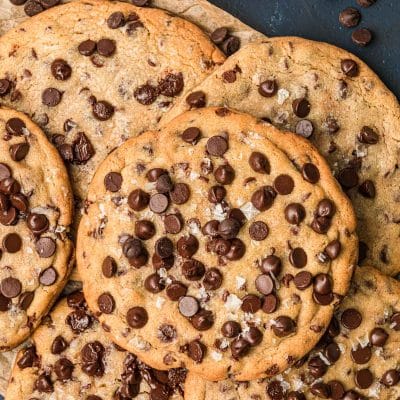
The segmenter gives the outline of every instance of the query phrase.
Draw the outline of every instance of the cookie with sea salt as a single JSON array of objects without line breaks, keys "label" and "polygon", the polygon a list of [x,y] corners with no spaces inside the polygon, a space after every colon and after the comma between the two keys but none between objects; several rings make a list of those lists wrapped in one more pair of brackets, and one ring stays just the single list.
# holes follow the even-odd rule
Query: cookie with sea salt
[{"label": "cookie with sea salt", "polygon": [[270,39],[242,48],[174,108],[165,121],[196,105],[190,101],[194,96],[203,99],[201,104],[211,106],[227,106],[269,121],[281,129],[289,130],[309,139],[328,161],[337,179],[352,201],[358,217],[358,234],[360,238],[360,264],[365,265],[372,264],[385,273],[394,275],[400,272],[400,248],[398,244],[400,233],[400,171],[398,167],[400,159],[399,147],[400,135],[400,107],[398,101],[373,72],[360,60],[346,51],[324,43],[289,37]]},{"label": "cookie with sea salt", "polygon": [[327,399],[358,400],[371,399],[391,400],[400,398],[400,370],[398,353],[400,346],[400,283],[371,267],[358,267],[348,296],[343,301],[323,338],[315,349],[306,357],[284,373],[271,379],[247,382],[237,382],[230,380],[219,382],[207,382],[192,374],[187,377],[185,388],[185,398],[189,400],[232,400],[236,399],[247,400],[307,400]]},{"label": "cookie with sea salt", "polygon": [[88,310],[82,292],[75,292],[59,302],[37,330],[25,347],[18,353],[12,372],[6,396],[8,400],[48,399],[101,400],[111,399],[120,400],[132,399],[149,400],[175,400],[182,399],[184,379],[187,373],[182,369],[163,371],[155,370],[140,362],[135,355],[129,353],[114,344],[105,336],[100,324]]},{"label": "cookie with sea salt", "polygon": [[31,18],[8,32],[0,38],[0,102],[27,113],[44,129],[58,149],[69,168],[74,192],[79,208],[83,208],[88,184],[99,163],[111,151],[127,139],[154,127],[165,112],[181,97],[183,92],[198,84],[214,69],[216,64],[224,62],[224,56],[200,29],[191,23],[161,10],[135,6],[126,3],[95,0],[85,0],[57,6]]},{"label": "cookie with sea salt", "polygon": [[65,285],[72,267],[73,246],[68,236],[72,217],[72,195],[66,169],[59,155],[41,130],[24,115],[11,109],[0,108],[0,130],[2,135],[0,141],[0,328],[0,351],[8,350],[16,346],[26,339],[39,323]]},{"label": "cookie with sea salt", "polygon": [[[218,107],[185,113],[158,132],[148,132],[116,149],[101,165],[90,187],[87,203],[87,214],[83,217],[78,234],[77,261],[88,303],[115,341],[155,368],[164,369],[183,365],[209,379],[223,379],[229,372],[243,379],[276,374],[304,356],[316,343],[331,319],[334,306],[347,291],[356,257],[355,217],[350,203],[337,184],[324,160],[310,144],[295,135],[282,132],[250,116]],[[292,153],[289,158],[273,141],[283,140]]]}]

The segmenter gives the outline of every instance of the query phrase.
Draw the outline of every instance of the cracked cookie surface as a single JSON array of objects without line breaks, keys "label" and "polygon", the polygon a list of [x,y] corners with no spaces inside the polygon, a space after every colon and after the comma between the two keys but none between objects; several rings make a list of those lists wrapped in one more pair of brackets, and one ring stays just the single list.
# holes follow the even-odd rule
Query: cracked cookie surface
[{"label": "cracked cookie surface", "polygon": [[209,108],[185,113],[159,132],[148,132],[127,142],[111,154],[100,166],[89,189],[87,213],[83,218],[78,233],[77,261],[88,303],[117,343],[138,355],[146,363],[160,369],[184,366],[209,379],[224,379],[229,371],[241,380],[277,374],[306,354],[316,343],[329,323],[336,303],[346,293],[356,257],[355,217],[350,203],[334,179],[325,161],[308,142],[290,133],[282,133],[270,125],[245,114],[239,114],[224,108]]},{"label": "cracked cookie surface", "polygon": [[42,131],[23,114],[10,109],[0,108],[0,130],[3,136],[0,140],[0,238],[1,242],[0,275],[0,351],[9,350],[22,342],[39,323],[64,286],[71,270],[73,246],[68,236],[72,217],[72,194],[66,169],[55,148],[50,144]]},{"label": "cracked cookie surface", "polygon": [[398,353],[400,346],[400,282],[383,275],[373,267],[357,267],[349,293],[335,314],[334,319],[316,348],[306,357],[284,373],[271,379],[246,382],[236,382],[232,380],[217,382],[207,382],[191,374],[187,378],[185,388],[185,398],[192,400],[250,400],[255,399],[264,400],[315,400],[323,398],[352,400],[371,399],[389,400],[400,398],[400,368],[398,360]]},{"label": "cracked cookie surface", "polygon": [[10,400],[41,399],[68,399],[97,400],[116,399],[120,400],[133,398],[141,400],[158,399],[182,400],[183,386],[186,373],[182,368],[168,371],[157,371],[143,364],[133,355],[113,344],[106,336],[100,324],[88,310],[82,292],[75,292],[59,302],[18,355],[14,364],[6,398]]},{"label": "cracked cookie surface", "polygon": [[[244,47],[197,87],[192,90],[204,99],[202,104],[209,106],[226,106],[268,120],[281,129],[289,130],[309,139],[328,161],[336,177],[354,204],[358,219],[358,233],[360,240],[360,265],[372,264],[385,273],[394,275],[400,272],[398,260],[400,256],[399,238],[400,234],[400,107],[395,97],[372,71],[359,59],[346,51],[327,44],[291,37],[266,40]],[[193,106],[184,99],[165,118],[165,122]]]}]

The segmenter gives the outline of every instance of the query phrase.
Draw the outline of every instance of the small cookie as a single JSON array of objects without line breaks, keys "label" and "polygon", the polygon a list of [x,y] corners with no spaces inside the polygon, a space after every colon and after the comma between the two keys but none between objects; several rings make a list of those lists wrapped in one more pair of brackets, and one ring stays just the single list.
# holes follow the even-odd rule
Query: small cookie
[{"label": "small cookie", "polygon": [[162,115],[181,97],[183,92],[198,84],[215,68],[215,64],[224,62],[224,56],[201,30],[189,22],[160,10],[143,7],[136,7],[127,3],[96,0],[85,0],[57,6],[31,18],[10,31],[0,38],[0,97],[2,102],[30,115],[49,135],[69,167],[76,201],[83,210],[88,185],[96,168],[107,154],[126,140],[156,126]]},{"label": "small cookie", "polygon": [[[349,201],[341,191],[325,162],[311,145],[291,133],[284,133],[250,116],[219,108],[209,108],[185,113],[159,132],[148,132],[128,142],[113,152],[99,168],[89,189],[87,213],[79,226],[77,260],[89,306],[108,328],[111,337],[121,346],[137,354],[148,364],[160,369],[185,365],[208,379],[223,379],[229,372],[243,379],[276,374],[306,354],[317,342],[330,320],[334,305],[346,293],[356,256],[355,217]],[[290,158],[273,143],[281,140],[292,153]]]},{"label": "small cookie", "polygon": [[59,302],[51,313],[33,335],[26,347],[17,354],[6,396],[7,400],[50,399],[75,399],[91,400],[112,399],[121,400],[130,399],[175,400],[182,399],[186,371],[182,369],[171,370],[167,372],[155,370],[142,363],[133,355],[115,345],[108,339],[96,318],[88,311],[82,292],[75,292]]},{"label": "small cookie", "polygon": [[400,282],[383,275],[376,269],[369,267],[358,267],[349,294],[343,301],[323,338],[315,349],[306,357],[284,373],[271,379],[247,382],[236,382],[229,380],[215,383],[202,380],[192,374],[188,375],[185,386],[185,398],[189,400],[219,400],[232,399],[251,400],[255,399],[266,400],[304,400],[331,399],[358,400],[367,399],[392,400],[400,398],[400,368],[398,355],[400,339]]},{"label": "small cookie", "polygon": [[3,136],[0,140],[0,238],[1,243],[0,260],[0,351],[9,350],[25,340],[47,312],[65,284],[71,269],[73,247],[68,235],[72,217],[72,195],[66,170],[58,153],[48,141],[42,131],[23,114],[6,108],[0,108],[0,130]]},{"label": "small cookie", "polygon": [[[385,273],[394,275],[400,272],[400,249],[398,245],[400,233],[400,171],[399,167],[400,108],[397,100],[372,71],[360,60],[346,51],[324,43],[320,43],[298,38],[276,38],[245,46],[201,84],[193,90],[198,96],[203,93],[203,104],[209,106],[227,106],[270,121],[281,129],[289,130],[309,139],[327,159],[336,177],[354,204],[359,221],[358,232],[360,239],[360,264],[365,265],[372,264]],[[165,122],[192,107],[184,98],[166,117]]]}]

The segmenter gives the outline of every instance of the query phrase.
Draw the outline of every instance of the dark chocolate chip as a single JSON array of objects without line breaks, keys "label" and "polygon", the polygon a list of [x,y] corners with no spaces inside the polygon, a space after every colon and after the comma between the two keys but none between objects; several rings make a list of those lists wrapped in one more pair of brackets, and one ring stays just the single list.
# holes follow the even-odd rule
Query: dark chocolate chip
[{"label": "dark chocolate chip", "polygon": [[254,223],[253,221],[249,228],[249,234],[252,240],[259,241],[265,240],[269,233],[269,229],[267,225],[262,221],[255,221]]},{"label": "dark chocolate chip", "polygon": [[356,44],[363,47],[368,45],[371,42],[372,38],[372,34],[370,30],[365,28],[361,28],[354,31],[353,30],[352,37],[352,41]]},{"label": "dark chocolate chip", "polygon": [[181,314],[186,317],[192,317],[198,312],[199,308],[199,304],[197,300],[193,297],[189,296],[181,296],[179,300],[178,307]]},{"label": "dark chocolate chip", "polygon": [[344,327],[348,329],[353,330],[359,327],[362,321],[362,317],[360,313],[355,309],[354,308],[350,308],[345,310],[342,314],[341,318],[341,322]]},{"label": "dark chocolate chip", "polygon": [[72,71],[71,67],[69,65],[65,60],[61,59],[57,59],[52,62],[51,67],[51,72],[55,79],[63,81],[69,79],[71,75]]},{"label": "dark chocolate chip", "polygon": [[278,89],[278,86],[276,80],[270,79],[266,80],[261,83],[258,89],[259,94],[263,96],[264,97],[271,97],[275,95]]},{"label": "dark chocolate chip", "polygon": [[292,178],[288,175],[284,174],[280,174],[282,175],[277,176],[274,181],[274,187],[277,192],[282,195],[286,195],[290,194],[293,190],[294,186],[294,182]]},{"label": "dark chocolate chip", "polygon": [[48,267],[40,273],[39,277],[39,281],[42,285],[46,286],[50,286],[54,284],[57,281],[58,275],[57,271],[52,267]]},{"label": "dark chocolate chip", "polygon": [[272,328],[272,329],[275,335],[279,337],[284,337],[289,335],[295,332],[296,328],[296,324],[295,323],[290,317],[284,316],[280,316],[275,319],[274,325],[273,323]]},{"label": "dark chocolate chip", "polygon": [[142,307],[138,307],[138,306],[132,308],[128,310],[126,318],[129,326],[133,328],[137,329],[141,328],[147,324],[148,320],[148,316],[147,311]]},{"label": "dark chocolate chip", "polygon": [[310,103],[304,98],[298,98],[293,101],[292,106],[293,111],[297,117],[301,118],[305,118],[309,114],[311,107]]},{"label": "dark chocolate chip", "polygon": [[47,106],[50,107],[54,107],[58,105],[61,102],[62,94],[58,89],[54,88],[48,88],[43,91],[42,96],[42,103]]},{"label": "dark chocolate chip", "polygon": [[[136,211],[140,211],[146,208],[149,203],[150,199],[150,198],[149,194],[140,189],[135,189],[129,194],[128,199],[128,204],[132,209]],[[157,194],[153,196],[153,197],[158,195]]]},{"label": "dark chocolate chip", "polygon": [[197,91],[190,94],[186,97],[186,103],[192,108],[200,108],[205,107],[206,103],[206,96],[204,92],[201,91]]}]

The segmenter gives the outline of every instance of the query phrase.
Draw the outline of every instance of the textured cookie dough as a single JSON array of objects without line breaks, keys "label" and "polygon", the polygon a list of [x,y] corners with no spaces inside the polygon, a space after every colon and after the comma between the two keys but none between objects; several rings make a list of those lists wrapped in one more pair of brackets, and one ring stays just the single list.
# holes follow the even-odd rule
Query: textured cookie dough
[{"label": "textured cookie dough", "polygon": [[[116,149],[101,165],[92,182],[88,196],[87,214],[83,217],[78,234],[77,261],[88,303],[117,343],[138,355],[151,366],[162,369],[184,365],[209,379],[223,379],[229,372],[243,379],[276,374],[311,350],[328,324],[335,304],[346,293],[356,257],[355,217],[349,201],[341,191],[324,160],[306,141],[290,133],[282,133],[270,125],[245,114],[238,114],[223,108],[211,108],[185,113],[159,132],[148,132]],[[286,146],[286,154],[278,146]]]},{"label": "textured cookie dough", "polygon": [[[362,265],[372,264],[385,273],[394,275],[400,272],[399,262],[400,254],[400,168],[400,108],[396,99],[373,72],[360,60],[348,52],[327,44],[289,37],[266,40],[258,44],[250,44],[229,58],[226,63],[222,66],[193,91],[204,93],[204,104],[211,106],[227,106],[268,120],[281,129],[289,130],[309,138],[328,161],[335,175],[353,202],[358,218],[358,232],[360,239],[360,261]],[[165,122],[191,107],[184,98],[166,117]]]},{"label": "textured cookie dough", "polygon": [[142,363],[133,355],[116,346],[108,339],[96,318],[89,312],[81,292],[75,292],[59,302],[51,313],[43,322],[23,349],[17,354],[6,396],[7,400],[49,399],[100,400],[114,399],[119,400],[131,399],[146,400],[182,400],[184,380],[187,372],[181,369],[167,371],[158,371],[150,368]]},{"label": "textured cookie dough", "polygon": [[66,170],[58,153],[48,141],[42,131],[23,114],[6,108],[0,108],[0,130],[2,134],[0,142],[0,239],[1,243],[0,260],[0,351],[8,350],[20,344],[36,328],[43,316],[49,309],[64,286],[71,270],[73,247],[68,235],[72,217],[72,195]]},{"label": "textured cookie dough", "polygon": [[73,190],[79,204],[85,198],[87,187],[96,168],[109,152],[129,138],[155,126],[161,117],[184,92],[202,81],[225,58],[201,30],[189,22],[157,9],[139,8],[127,3],[89,0],[74,2],[52,8],[22,23],[0,38],[0,77],[3,81],[0,101],[29,114],[48,134],[69,166]]},{"label": "textured cookie dough", "polygon": [[192,400],[278,400],[333,399],[356,400],[366,399],[393,400],[400,398],[400,365],[398,356],[400,348],[400,282],[383,275],[372,267],[358,267],[349,294],[336,312],[336,316],[321,341],[309,356],[283,374],[270,379],[240,383],[229,380],[218,382],[207,382],[192,374],[188,375],[185,386],[185,399]]}]

